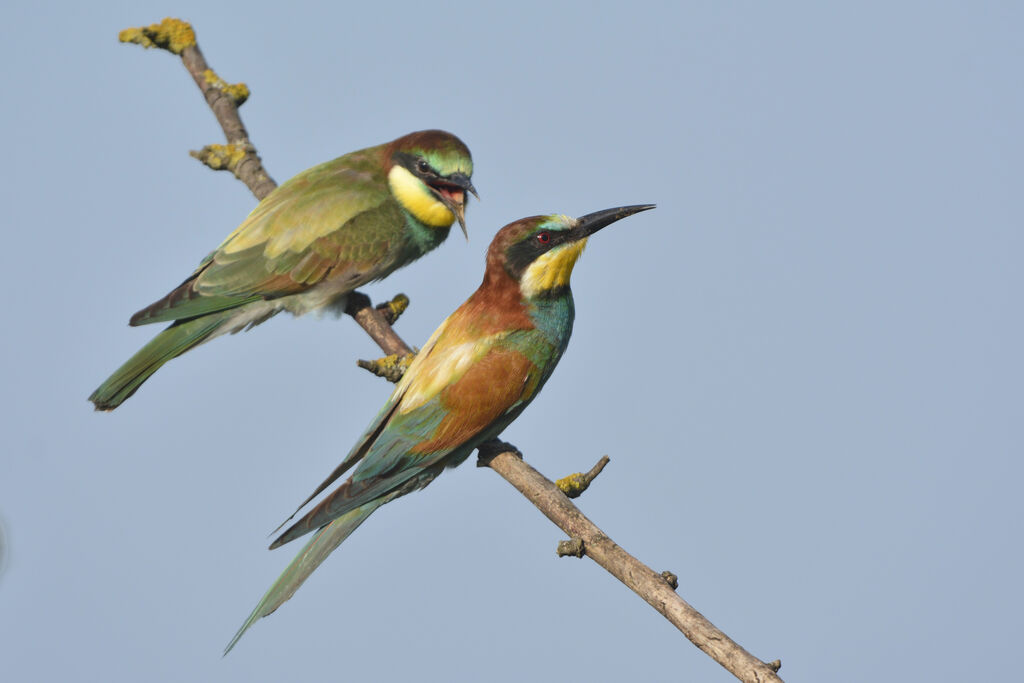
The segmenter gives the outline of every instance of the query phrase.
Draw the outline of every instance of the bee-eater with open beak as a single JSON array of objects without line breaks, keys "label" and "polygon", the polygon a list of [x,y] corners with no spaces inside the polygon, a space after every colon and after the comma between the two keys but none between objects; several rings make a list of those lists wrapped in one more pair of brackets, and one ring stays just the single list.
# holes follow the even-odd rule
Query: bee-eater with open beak
[{"label": "bee-eater with open beak", "polygon": [[530,217],[511,223],[499,231],[488,249],[484,281],[474,294],[441,324],[417,355],[383,408],[345,459],[300,506],[300,510],[355,465],[352,475],[273,542],[272,549],[313,531],[317,532],[271,587],[225,649],[225,655],[252,624],[287,601],[315,568],[379,506],[426,486],[446,468],[461,464],[479,444],[498,436],[538,394],[566,349],[573,325],[574,305],[569,285],[571,273],[591,234],[614,222],[654,206],[636,205],[597,212],[575,219],[560,215]]},{"label": "bee-eater with open beak", "polygon": [[477,194],[470,180],[473,168],[470,150],[454,135],[437,129],[408,134],[389,143],[353,152],[309,169],[288,180],[264,198],[237,229],[179,286],[160,300],[136,313],[129,322],[133,326],[166,321],[172,323],[126,362],[89,396],[97,410],[114,410],[167,361],[216,336],[252,327],[285,310],[297,315],[316,310],[344,311],[347,294],[368,282],[379,280],[437,247],[448,236],[451,225],[458,219],[464,233],[467,193]]}]

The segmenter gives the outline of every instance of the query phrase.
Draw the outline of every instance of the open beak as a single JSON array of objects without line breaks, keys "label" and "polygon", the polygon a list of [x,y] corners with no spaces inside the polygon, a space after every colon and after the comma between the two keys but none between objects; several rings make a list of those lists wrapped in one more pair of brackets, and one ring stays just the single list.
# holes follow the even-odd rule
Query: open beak
[{"label": "open beak", "polygon": [[478,201],[480,198],[478,194],[471,182],[468,176],[462,173],[455,173],[447,178],[447,180],[473,195]]},{"label": "open beak", "polygon": [[455,215],[468,242],[468,235],[465,220],[466,192],[470,193],[479,200],[479,196],[468,176],[462,173],[454,173],[437,182],[431,183],[431,187],[438,195],[447,208]]},{"label": "open beak", "polygon": [[608,209],[588,214],[578,218],[577,223],[573,231],[575,240],[586,238],[605,227],[619,220],[637,213],[655,208],[655,204],[646,204],[644,205],[632,205]]}]

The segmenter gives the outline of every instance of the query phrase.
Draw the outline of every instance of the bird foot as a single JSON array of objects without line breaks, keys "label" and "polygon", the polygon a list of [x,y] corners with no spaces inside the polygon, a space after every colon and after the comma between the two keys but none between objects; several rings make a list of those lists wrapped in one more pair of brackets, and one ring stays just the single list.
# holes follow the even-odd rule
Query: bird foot
[{"label": "bird foot", "polygon": [[492,459],[498,455],[507,452],[511,453],[521,460],[523,457],[522,453],[513,445],[497,439],[492,439],[483,443],[478,446],[478,467],[487,467]]}]

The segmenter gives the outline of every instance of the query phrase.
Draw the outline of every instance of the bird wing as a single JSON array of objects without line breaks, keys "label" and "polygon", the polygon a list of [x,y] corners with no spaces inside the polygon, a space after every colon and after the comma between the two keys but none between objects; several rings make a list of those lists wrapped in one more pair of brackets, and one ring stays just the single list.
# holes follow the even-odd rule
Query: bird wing
[{"label": "bird wing", "polygon": [[398,265],[393,233],[383,227],[402,224],[401,212],[390,198],[380,162],[367,149],[314,167],[292,178],[266,197],[185,282],[164,298],[136,314],[131,324],[172,321],[235,307],[256,300],[296,294],[328,278],[351,283],[350,289],[387,274]]},{"label": "bird wing", "polygon": [[387,426],[391,417],[416,373],[414,369],[421,366],[431,354],[438,340],[442,335],[448,323],[447,318],[435,331],[407,369],[389,398],[356,444],[343,460],[331,473],[272,534],[285,525],[307,504],[340,477],[354,465],[364,458],[379,436]]},{"label": "bird wing", "polygon": [[517,413],[516,409],[530,400],[546,377],[528,354],[524,354],[513,341],[520,338],[525,332],[504,332],[473,340],[458,340],[442,326],[410,367],[389,401],[360,441],[343,462],[306,502],[324,490],[355,462],[360,462],[351,478],[330,494],[276,540],[271,547],[276,547],[326,524],[349,511],[399,489],[404,493],[424,486],[441,472],[455,451],[464,450],[463,458],[478,442],[497,434]]}]

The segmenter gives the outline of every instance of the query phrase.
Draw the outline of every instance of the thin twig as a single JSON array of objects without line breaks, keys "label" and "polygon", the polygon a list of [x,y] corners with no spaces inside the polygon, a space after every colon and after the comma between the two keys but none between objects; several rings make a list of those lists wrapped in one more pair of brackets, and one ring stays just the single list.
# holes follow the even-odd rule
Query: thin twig
[{"label": "thin twig", "polygon": [[667,579],[623,550],[581,512],[558,487],[501,443],[491,441],[481,446],[478,465],[489,467],[502,476],[575,541],[581,541],[581,551],[635,592],[673,624],[693,643],[741,680],[752,683],[781,680],[773,667],[750,654],[716,627],[675,592]]},{"label": "thin twig", "polygon": [[366,370],[393,383],[397,383],[405,373],[414,358],[414,354],[406,355],[391,354],[382,358],[369,361],[365,360],[357,360],[357,365]]},{"label": "thin twig", "polygon": [[197,44],[194,31],[191,25],[179,19],[166,18],[159,23],[145,27],[126,29],[119,33],[119,41],[139,44],[147,48],[161,48],[179,56],[212,110],[226,137],[227,145],[208,145],[202,150],[190,154],[216,170],[230,170],[247,186],[258,199],[264,199],[277,185],[265,170],[241,120],[238,108],[249,96],[249,91],[245,84],[228,84],[210,68]]},{"label": "thin twig", "polygon": [[413,353],[412,349],[395,333],[383,312],[372,305],[369,297],[357,291],[349,294],[346,312],[355,319],[386,354],[407,355]]},{"label": "thin twig", "polygon": [[592,469],[586,473],[575,473],[559,479],[555,483],[558,488],[570,498],[574,498],[578,497],[587,490],[592,482],[603,470],[610,460],[608,456],[604,455]]},{"label": "thin twig", "polygon": [[[481,445],[478,466],[489,467],[512,484],[553,522],[571,536],[571,554],[588,556],[643,598],[678,628],[692,642],[741,680],[756,683],[781,680],[776,673],[781,664],[778,660],[767,664],[747,652],[718,629],[675,593],[675,576],[669,572],[658,574],[622,549],[581,513],[558,487],[522,460],[521,454],[511,446],[495,439]],[[127,29],[119,35],[122,42],[134,42],[147,47],[160,47],[180,56],[224,131],[228,144],[224,146],[211,145],[194,154],[210,167],[230,170],[261,200],[277,186],[264,169],[238,114],[238,107],[249,94],[243,84],[229,86],[209,68],[195,40],[190,24],[174,19],[166,19],[159,24],[137,29]],[[388,304],[398,308],[374,307],[369,298],[358,292],[351,292],[346,310],[387,354],[407,355],[413,351],[391,328],[388,318],[394,319],[408,303],[397,298]],[[563,481],[579,478],[580,494],[607,463],[606,456],[586,475],[572,475]],[[571,492],[579,486],[566,483]]]}]

